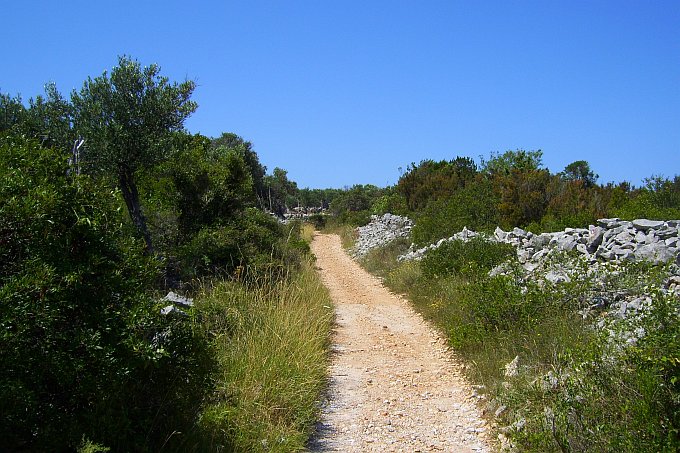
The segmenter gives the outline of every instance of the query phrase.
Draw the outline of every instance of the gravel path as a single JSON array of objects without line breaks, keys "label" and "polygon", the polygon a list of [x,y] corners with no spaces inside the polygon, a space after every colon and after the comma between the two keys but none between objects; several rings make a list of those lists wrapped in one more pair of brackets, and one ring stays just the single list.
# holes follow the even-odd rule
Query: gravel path
[{"label": "gravel path", "polygon": [[336,307],[336,326],[333,339],[334,354],[330,371],[331,379],[328,397],[316,435],[310,444],[311,452],[366,452],[373,451],[396,452],[440,451],[457,452],[492,452],[487,439],[487,427],[474,402],[473,391],[461,375],[461,366],[449,352],[445,340],[415,313],[406,300],[390,293],[377,279],[366,272],[343,251],[339,236],[316,234],[312,247],[324,284],[329,288]]}]

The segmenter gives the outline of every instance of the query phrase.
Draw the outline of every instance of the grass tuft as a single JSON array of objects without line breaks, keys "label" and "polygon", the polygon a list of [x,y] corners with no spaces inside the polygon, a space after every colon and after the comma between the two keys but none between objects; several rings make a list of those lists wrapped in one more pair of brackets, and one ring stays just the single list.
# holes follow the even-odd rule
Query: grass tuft
[{"label": "grass tuft", "polygon": [[196,302],[203,326],[210,338],[217,355],[218,365],[214,377],[215,392],[200,415],[190,448],[196,451],[302,451],[318,415],[318,402],[325,385],[327,376],[329,336],[333,317],[332,305],[328,294],[310,263],[306,262],[296,274],[283,281],[246,283],[238,282],[222,282],[199,296]]}]

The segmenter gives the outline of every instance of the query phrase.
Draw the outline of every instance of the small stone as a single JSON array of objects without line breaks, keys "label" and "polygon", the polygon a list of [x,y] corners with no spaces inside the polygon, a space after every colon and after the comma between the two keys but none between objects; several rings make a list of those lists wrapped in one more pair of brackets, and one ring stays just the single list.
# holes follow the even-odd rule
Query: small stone
[{"label": "small stone", "polygon": [[168,305],[160,310],[161,315],[165,316],[172,315],[183,317],[188,317],[187,313],[177,308],[173,305]]},{"label": "small stone", "polygon": [[515,377],[519,375],[519,356],[517,355],[512,361],[505,365],[504,376],[507,377]]},{"label": "small stone", "polygon": [[172,304],[179,305],[188,308],[193,307],[193,299],[182,296],[171,291],[161,300],[165,302],[169,302]]}]

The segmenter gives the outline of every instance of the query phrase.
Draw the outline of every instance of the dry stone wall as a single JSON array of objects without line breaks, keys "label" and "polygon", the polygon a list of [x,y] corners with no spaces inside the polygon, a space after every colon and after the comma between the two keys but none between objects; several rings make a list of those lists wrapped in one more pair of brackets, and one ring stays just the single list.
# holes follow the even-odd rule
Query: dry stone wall
[{"label": "dry stone wall", "polygon": [[[529,270],[537,265],[552,250],[577,252],[593,263],[597,261],[647,261],[657,264],[677,260],[680,249],[680,220],[661,221],[642,219],[627,221],[616,218],[598,220],[597,225],[591,225],[587,229],[569,228],[559,232],[536,234],[517,228],[507,232],[497,228],[489,240],[508,243],[517,247],[518,260]],[[437,248],[447,241],[464,240],[477,236],[479,233],[464,229],[449,238],[443,239],[434,244],[418,249],[412,246],[411,250],[400,257],[400,260],[419,260],[430,250]]]},{"label": "dry stone wall", "polygon": [[357,228],[357,240],[352,251],[355,257],[360,258],[364,256],[372,249],[383,246],[396,239],[409,237],[413,224],[409,218],[387,213],[381,216],[375,215],[371,216],[371,221],[367,225]]}]

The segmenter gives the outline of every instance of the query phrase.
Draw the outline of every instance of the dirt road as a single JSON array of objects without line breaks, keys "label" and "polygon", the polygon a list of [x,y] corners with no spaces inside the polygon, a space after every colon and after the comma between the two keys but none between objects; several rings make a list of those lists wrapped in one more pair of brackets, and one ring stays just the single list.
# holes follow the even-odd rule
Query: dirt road
[{"label": "dirt road", "polygon": [[445,451],[450,452],[487,452],[492,450],[487,442],[486,426],[473,401],[473,390],[461,376],[460,366],[451,355],[443,338],[436,332],[401,298],[392,294],[381,285],[380,281],[366,272],[343,251],[337,235],[317,235],[311,244],[323,281],[330,291],[336,306],[337,325],[334,333],[330,391],[323,412],[322,422],[309,449],[315,452],[339,451],[346,452],[382,451],[387,452]]}]

